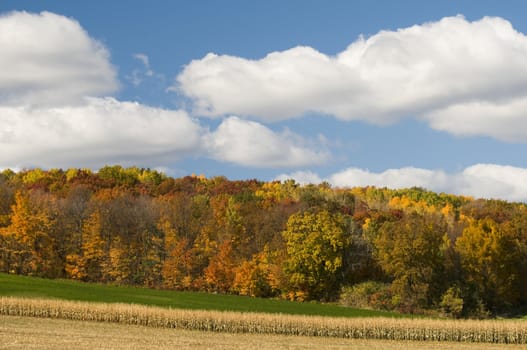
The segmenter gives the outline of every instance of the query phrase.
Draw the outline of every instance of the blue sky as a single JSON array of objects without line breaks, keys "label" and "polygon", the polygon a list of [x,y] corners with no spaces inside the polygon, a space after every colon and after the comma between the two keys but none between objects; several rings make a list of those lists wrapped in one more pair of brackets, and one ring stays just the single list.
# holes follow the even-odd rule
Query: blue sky
[{"label": "blue sky", "polygon": [[523,1],[172,1],[80,2],[61,0],[44,2],[1,0],[0,5],[0,69],[0,137],[0,168],[100,167],[108,163],[161,169],[171,175],[182,176],[193,173],[240,179],[256,178],[263,180],[294,178],[300,182],[328,181],[335,186],[375,186],[402,187],[419,186],[438,191],[522,201],[527,201],[527,37],[526,9]]}]

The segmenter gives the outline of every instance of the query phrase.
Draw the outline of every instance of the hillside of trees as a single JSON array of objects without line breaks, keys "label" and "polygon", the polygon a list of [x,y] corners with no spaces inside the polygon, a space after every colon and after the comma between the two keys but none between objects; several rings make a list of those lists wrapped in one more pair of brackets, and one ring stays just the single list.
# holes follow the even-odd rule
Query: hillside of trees
[{"label": "hillside of trees", "polygon": [[301,186],[290,180],[285,182],[231,181],[223,177],[190,176],[181,178],[172,178],[153,170],[107,166],[96,172],[84,169],[4,171],[0,173],[0,271],[26,275],[179,290],[191,290],[299,300],[337,301],[352,306],[420,313],[435,312],[454,317],[482,317],[517,312],[527,306],[527,208],[525,204],[441,194],[417,188],[398,190],[371,187],[346,189],[332,188],[327,184]]}]

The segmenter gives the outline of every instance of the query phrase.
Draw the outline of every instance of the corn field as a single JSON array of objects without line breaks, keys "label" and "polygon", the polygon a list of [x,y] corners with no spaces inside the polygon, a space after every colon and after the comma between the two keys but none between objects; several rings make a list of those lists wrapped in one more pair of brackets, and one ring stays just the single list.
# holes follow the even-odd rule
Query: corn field
[{"label": "corn field", "polygon": [[527,321],[516,320],[442,320],[420,319],[364,318],[346,318],[255,313],[249,313],[168,309],[138,305],[94,303],[54,300],[0,297],[0,314],[5,315],[116,323],[134,325],[217,332],[290,335],[330,337],[361,339],[433,341],[478,342],[509,344],[527,344]]}]

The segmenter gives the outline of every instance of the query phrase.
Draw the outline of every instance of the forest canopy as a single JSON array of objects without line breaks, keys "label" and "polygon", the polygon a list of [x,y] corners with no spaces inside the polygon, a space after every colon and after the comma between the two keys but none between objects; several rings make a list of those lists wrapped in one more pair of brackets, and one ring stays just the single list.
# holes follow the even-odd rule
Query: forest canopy
[{"label": "forest canopy", "polygon": [[412,312],[437,312],[454,317],[480,317],[515,312],[527,306],[527,209],[525,204],[474,198],[432,192],[419,188],[396,190],[372,187],[332,188],[326,183],[315,185],[299,185],[292,180],[268,182],[255,180],[233,181],[220,177],[192,176],[173,178],[154,170],[133,167],[107,166],[96,172],[86,169],[4,171],[0,173],[0,272],[177,290],[192,290],[300,300],[338,301],[347,305]]}]

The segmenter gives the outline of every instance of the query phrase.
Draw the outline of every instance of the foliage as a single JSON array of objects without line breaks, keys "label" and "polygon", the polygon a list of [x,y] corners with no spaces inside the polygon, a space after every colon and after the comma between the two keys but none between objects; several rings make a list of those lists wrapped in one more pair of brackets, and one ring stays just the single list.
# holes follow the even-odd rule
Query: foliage
[{"label": "foliage", "polygon": [[393,276],[393,283],[394,301],[404,311],[411,312],[431,304],[436,296],[440,295],[441,285],[443,281],[443,259],[442,246],[444,242],[443,238],[446,233],[446,226],[439,216],[431,215],[418,215],[413,213],[404,216],[399,220],[385,222],[379,229],[374,241],[377,257],[382,268],[388,275]]},{"label": "foliage", "polygon": [[300,214],[292,215],[288,220],[286,229],[282,233],[286,242],[288,257],[285,263],[284,270],[289,278],[289,281],[294,291],[305,293],[307,299],[331,299],[338,288],[343,263],[342,259],[343,253],[350,241],[344,236],[344,219],[339,215],[332,215],[324,210],[314,214],[307,212]]},{"label": "foliage", "polygon": [[463,310],[463,304],[464,302],[461,296],[461,292],[459,287],[450,287],[443,295],[441,299],[440,306],[443,314],[449,317],[457,318],[461,317]]},{"label": "foliage", "polygon": [[464,274],[464,279],[472,292],[476,302],[482,302],[487,309],[494,311],[509,307],[508,303],[518,304],[522,297],[522,290],[526,255],[517,232],[510,230],[505,226],[500,225],[491,218],[479,220],[472,220],[469,226],[464,229],[462,236],[456,240],[456,249],[459,255]]},{"label": "foliage", "polygon": [[374,281],[367,281],[351,286],[344,286],[340,294],[339,303],[346,306],[367,309],[388,310],[393,309],[390,285],[385,283]]},{"label": "foliage", "polygon": [[[172,178],[154,170],[116,165],[103,167],[97,172],[86,169],[33,169],[16,172],[5,170],[0,173],[0,272],[124,285],[192,291],[202,291],[317,301],[337,300],[343,286],[352,286],[356,301],[373,308],[388,309],[395,307],[406,312],[431,312],[436,309],[456,317],[462,300],[461,317],[509,315],[527,308],[527,206],[522,203],[478,199],[433,192],[418,188],[393,190],[373,187],[332,189],[327,183],[301,186],[292,180],[282,182],[231,181],[221,176],[207,178],[201,175]],[[378,291],[368,290],[366,281],[380,287]]]},{"label": "foliage", "polygon": [[278,295],[279,291],[280,281],[281,276],[280,271],[280,267],[272,262],[274,255],[267,249],[260,253],[255,254],[251,260],[245,261],[235,270],[234,290],[238,292],[241,295],[247,295],[255,297],[272,297]]}]

